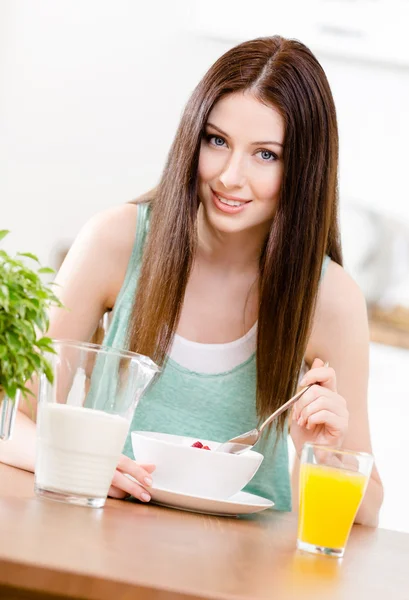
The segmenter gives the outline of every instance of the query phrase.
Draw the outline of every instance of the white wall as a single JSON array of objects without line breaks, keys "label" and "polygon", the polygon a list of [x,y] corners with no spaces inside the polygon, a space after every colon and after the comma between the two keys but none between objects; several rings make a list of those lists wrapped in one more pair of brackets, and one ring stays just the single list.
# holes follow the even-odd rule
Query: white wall
[{"label": "white wall", "polygon": [[409,67],[396,68],[369,63],[344,62],[340,59],[323,57],[321,61],[330,81],[337,106],[340,135],[340,188],[342,197],[355,199],[386,214],[390,214],[403,219],[409,224],[409,194],[406,181],[408,156],[407,141],[409,133]]},{"label": "white wall", "polygon": [[369,401],[369,416],[372,438],[373,450],[384,486],[385,493],[383,506],[380,515],[380,526],[386,528],[409,532],[409,512],[407,508],[407,500],[409,492],[409,482],[406,476],[409,453],[407,441],[407,436],[409,417],[409,395],[407,387],[407,374],[409,363],[409,350],[394,348],[378,344],[371,344],[370,360]]}]

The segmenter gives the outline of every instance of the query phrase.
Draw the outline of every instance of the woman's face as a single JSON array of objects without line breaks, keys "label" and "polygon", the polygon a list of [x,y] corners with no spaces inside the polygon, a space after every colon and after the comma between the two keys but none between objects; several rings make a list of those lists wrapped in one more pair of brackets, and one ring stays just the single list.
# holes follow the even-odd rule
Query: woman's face
[{"label": "woman's face", "polygon": [[260,102],[249,92],[238,92],[224,97],[216,103],[209,115],[201,145],[198,170],[199,184],[199,198],[202,203],[209,222],[215,229],[228,233],[238,232],[251,228],[265,226],[268,231],[276,210],[283,174],[284,119],[277,110]]}]

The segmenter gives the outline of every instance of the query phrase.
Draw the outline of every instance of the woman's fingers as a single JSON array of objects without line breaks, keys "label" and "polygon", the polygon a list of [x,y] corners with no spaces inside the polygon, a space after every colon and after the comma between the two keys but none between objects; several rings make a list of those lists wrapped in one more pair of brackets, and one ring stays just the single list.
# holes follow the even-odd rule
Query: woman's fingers
[{"label": "woman's fingers", "polygon": [[[307,407],[314,404],[318,399],[325,399],[328,407],[335,413],[342,415],[346,409],[346,402],[342,397],[330,390],[319,385],[314,385],[304,393],[294,406],[293,419],[298,422],[303,413],[305,415],[313,413],[314,409],[310,408],[306,411]],[[321,400],[321,403],[325,401]]]},{"label": "woman's fingers", "polygon": [[115,472],[112,482],[111,487],[112,488],[116,498],[122,498],[128,495],[131,495],[136,498],[144,502],[149,502],[151,498],[150,494],[136,481],[131,479],[117,469]]},{"label": "woman's fingers", "polygon": [[319,358],[315,358],[312,363],[311,368],[312,369],[324,366],[324,364],[325,364],[323,360]]},{"label": "woman's fingers", "polygon": [[298,409],[297,423],[300,427],[305,426],[310,417],[320,411],[325,410],[329,412],[338,418],[346,418],[348,414],[345,401],[341,396],[335,395],[327,390],[325,390],[319,386],[317,386],[317,391],[312,389],[308,391],[313,391],[314,395],[312,399],[307,398],[304,405]]},{"label": "woman's fingers", "polygon": [[151,498],[149,492],[144,488],[149,488],[152,484],[152,479],[151,474],[155,469],[155,465],[138,465],[135,461],[124,455],[121,455],[111,485],[108,495],[115,498],[122,498],[131,495],[147,503]]},{"label": "woman's fingers", "polygon": [[130,495],[129,494],[123,490],[121,490],[112,485],[111,485],[108,492],[108,497],[109,497],[117,499],[123,499]]},{"label": "woman's fingers", "polygon": [[328,410],[324,409],[316,412],[309,417],[306,422],[306,429],[310,430],[311,429],[318,425],[326,425],[329,431],[332,431],[338,435],[338,433],[343,433],[347,426],[347,418],[343,418]]},{"label": "woman's fingers", "polygon": [[309,385],[319,383],[321,386],[336,392],[336,375],[334,369],[330,367],[325,367],[323,362],[319,359],[315,359],[310,370],[306,373],[302,380],[301,379],[300,385],[304,387]]},{"label": "woman's fingers", "polygon": [[135,479],[145,486],[152,486],[152,479],[151,475],[155,469],[155,465],[138,465],[135,461],[122,454],[118,463],[117,470],[123,473],[126,473],[130,475]]}]

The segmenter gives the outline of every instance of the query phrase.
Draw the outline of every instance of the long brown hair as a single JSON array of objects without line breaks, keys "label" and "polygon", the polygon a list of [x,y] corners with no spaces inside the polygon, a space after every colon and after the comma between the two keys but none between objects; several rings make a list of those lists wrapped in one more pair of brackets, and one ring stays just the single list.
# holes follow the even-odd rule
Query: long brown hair
[{"label": "long brown hair", "polygon": [[[196,221],[198,206],[198,163],[201,141],[208,116],[215,103],[227,94],[248,90],[263,103],[277,107],[285,121],[284,171],[280,197],[270,232],[260,255],[260,292],[257,347],[257,411],[260,419],[269,414],[294,393],[308,340],[317,294],[322,263],[326,253],[337,263],[342,264],[337,217],[338,134],[334,102],[324,71],[310,50],[300,42],[275,36],[246,42],[234,47],[217,60],[197,86],[186,106],[159,185],[145,200],[152,200],[150,230],[146,244],[140,278],[129,328],[129,349],[148,355],[159,364],[163,364],[177,326],[196,247]],[[284,415],[279,424],[282,431],[285,419]]]}]

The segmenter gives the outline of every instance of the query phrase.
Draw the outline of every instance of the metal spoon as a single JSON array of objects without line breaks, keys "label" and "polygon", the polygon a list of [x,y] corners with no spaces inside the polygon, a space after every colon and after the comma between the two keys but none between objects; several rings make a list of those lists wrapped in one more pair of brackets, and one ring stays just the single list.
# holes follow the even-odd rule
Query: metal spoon
[{"label": "metal spoon", "polygon": [[[291,407],[314,383],[303,388],[273,413],[258,427],[231,439],[217,447],[216,452],[224,452],[234,454],[240,454],[252,448],[259,440],[264,429],[276,418]],[[330,363],[326,362],[323,367],[328,367]]]}]

